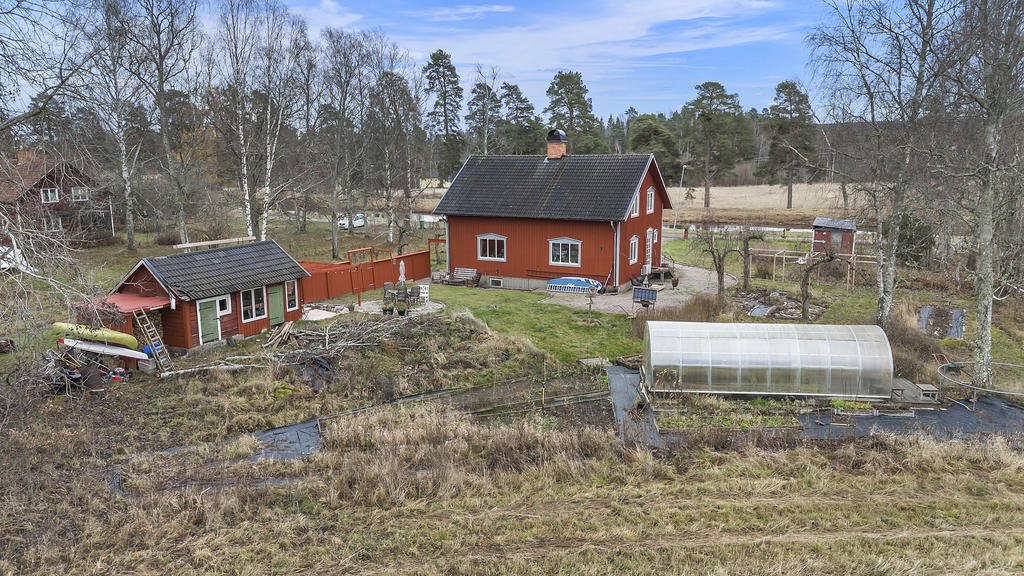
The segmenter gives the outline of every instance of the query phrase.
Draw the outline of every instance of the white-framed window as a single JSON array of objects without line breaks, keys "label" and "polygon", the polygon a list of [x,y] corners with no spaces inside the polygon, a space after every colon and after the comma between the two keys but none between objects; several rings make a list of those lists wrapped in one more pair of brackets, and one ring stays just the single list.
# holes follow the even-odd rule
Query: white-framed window
[{"label": "white-framed window", "polygon": [[54,203],[58,202],[60,194],[58,188],[44,188],[40,190],[41,196],[41,201],[43,204]]},{"label": "white-framed window", "polygon": [[629,249],[629,260],[630,264],[635,264],[638,260],[638,236],[635,235],[630,238]]},{"label": "white-framed window", "polygon": [[264,287],[241,291],[242,323],[249,322],[267,317],[266,294]]},{"label": "white-framed window", "polygon": [[631,209],[631,217],[639,217],[639,193],[634,199]]},{"label": "white-framed window", "polygon": [[217,298],[217,313],[218,317],[227,315],[231,313],[231,299],[229,295],[225,295]]},{"label": "white-framed window", "polygon": [[89,188],[85,187],[73,187],[71,191],[72,193],[72,201],[88,201],[90,192]]},{"label": "white-framed window", "polygon": [[477,235],[478,260],[493,261],[506,261],[506,237],[494,234]]},{"label": "white-framed window", "polygon": [[285,292],[286,309],[289,311],[297,310],[299,306],[298,295],[297,280],[289,280],[291,281],[286,281],[284,286]]},{"label": "white-framed window", "polygon": [[646,203],[646,213],[650,214],[654,212],[655,202],[655,188],[652,186],[647,189]]},{"label": "white-framed window", "polygon": [[570,266],[579,267],[581,259],[581,241],[565,237],[561,238],[553,239],[548,240],[549,244],[549,264],[557,266]]},{"label": "white-framed window", "polygon": [[656,228],[654,231],[653,229],[653,242],[656,243],[658,242],[659,232]]}]

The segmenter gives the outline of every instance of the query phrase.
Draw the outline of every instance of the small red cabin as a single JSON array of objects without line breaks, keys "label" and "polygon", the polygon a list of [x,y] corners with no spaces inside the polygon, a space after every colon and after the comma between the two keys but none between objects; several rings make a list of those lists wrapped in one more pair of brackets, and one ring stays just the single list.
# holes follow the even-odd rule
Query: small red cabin
[{"label": "small red cabin", "polygon": [[476,269],[485,286],[524,289],[542,288],[553,277],[584,277],[617,287],[626,285],[647,266],[660,267],[662,210],[671,207],[664,183],[653,155],[566,155],[566,136],[560,129],[548,132],[548,154],[535,156],[472,156],[468,158],[433,212],[446,218],[448,273],[457,268]]},{"label": "small red cabin", "polygon": [[822,217],[817,217],[812,223],[813,234],[812,251],[824,253],[830,251],[838,255],[848,256],[854,254],[856,234],[856,224],[850,220],[837,219]]},{"label": "small red cabin", "polygon": [[301,319],[303,298],[298,280],[309,276],[308,272],[273,240],[143,259],[126,275],[105,302],[126,316],[122,331],[133,333],[132,315],[137,311],[147,313],[169,349],[189,349],[237,335],[252,336],[272,326]]}]

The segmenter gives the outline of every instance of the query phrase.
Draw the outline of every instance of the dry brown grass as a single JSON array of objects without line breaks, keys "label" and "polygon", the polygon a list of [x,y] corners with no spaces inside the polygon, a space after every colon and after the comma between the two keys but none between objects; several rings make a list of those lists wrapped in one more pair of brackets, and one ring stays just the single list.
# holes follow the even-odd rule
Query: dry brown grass
[{"label": "dry brown grass", "polygon": [[[487,426],[450,411],[396,407],[335,422],[328,427],[326,453],[301,464],[266,463],[234,469],[239,478],[295,477],[299,482],[267,488],[247,483],[235,489],[196,486],[175,489],[162,480],[168,456],[135,462],[129,495],[115,498],[105,491],[101,475],[65,474],[62,482],[17,490],[5,485],[5,506],[0,512],[0,572],[54,574],[82,573],[189,574],[231,573],[612,574],[816,574],[1009,573],[1024,567],[1024,456],[1019,448],[997,438],[968,442],[942,442],[926,437],[881,437],[850,442],[833,449],[805,446],[774,450],[747,447],[726,452],[697,449],[667,457],[624,449],[607,430],[556,428],[544,419],[529,419],[510,426]],[[224,454],[198,451],[192,467]]]},{"label": "dry brown grass", "polygon": [[658,307],[640,312],[631,322],[631,334],[636,338],[643,338],[644,325],[648,321],[706,322],[718,321],[723,315],[728,315],[731,309],[729,299],[715,294],[701,293],[694,295],[685,305],[672,307]]},{"label": "dry brown grass", "polygon": [[938,379],[932,354],[943,352],[940,343],[918,327],[917,322],[918,304],[912,299],[905,299],[898,304],[893,311],[890,327],[886,331],[892,349],[895,374],[914,382],[934,382]]}]

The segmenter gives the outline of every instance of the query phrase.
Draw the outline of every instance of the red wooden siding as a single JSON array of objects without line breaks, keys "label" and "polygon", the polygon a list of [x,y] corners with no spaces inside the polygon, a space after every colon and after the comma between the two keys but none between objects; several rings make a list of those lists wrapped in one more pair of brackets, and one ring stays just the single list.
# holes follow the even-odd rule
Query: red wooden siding
[{"label": "red wooden siding", "polygon": [[379,259],[354,265],[347,262],[327,263],[303,261],[299,262],[312,276],[300,280],[300,298],[302,303],[310,303],[350,293],[369,291],[382,288],[385,282],[397,282],[401,262],[405,263],[406,278],[411,281],[430,277],[430,252],[425,250],[388,258]]},{"label": "red wooden siding", "polygon": [[[620,242],[620,261],[621,270],[619,276],[619,284],[625,284],[633,277],[640,275],[645,261],[646,233],[649,228],[658,231],[658,240],[652,244],[652,264],[656,266],[661,264],[662,224],[662,213],[664,205],[664,192],[654,172],[653,164],[644,179],[639,191],[640,212],[638,217],[629,216],[621,225]],[[635,235],[638,237],[638,261],[634,264],[629,264],[629,248],[630,238]],[[646,199],[647,189],[653,185],[656,189],[653,214],[646,214]]]},{"label": "red wooden siding", "polygon": [[842,237],[837,253],[843,255],[848,255],[853,253],[855,237],[855,231],[850,231],[827,229],[815,229],[813,237],[812,248],[813,252],[826,252],[834,237],[841,235]]},{"label": "red wooden siding", "polygon": [[[543,280],[564,276],[576,276],[592,278],[604,282],[613,266],[614,242],[614,231],[610,222],[565,221],[528,219],[449,216],[449,248],[451,268],[474,268],[482,275]],[[580,267],[550,265],[549,240],[567,237],[581,242]],[[492,234],[506,237],[505,262],[478,259],[477,236]]]},{"label": "red wooden siding", "polygon": [[134,273],[125,280],[119,288],[117,292],[128,293],[132,293],[147,297],[158,296],[167,296],[166,292],[145,266],[141,266]]},{"label": "red wooden siding", "polygon": [[161,315],[163,331],[163,338],[165,346],[189,349],[198,345],[198,322],[195,312],[195,303],[191,301],[178,301],[175,309],[166,308],[161,310]]}]

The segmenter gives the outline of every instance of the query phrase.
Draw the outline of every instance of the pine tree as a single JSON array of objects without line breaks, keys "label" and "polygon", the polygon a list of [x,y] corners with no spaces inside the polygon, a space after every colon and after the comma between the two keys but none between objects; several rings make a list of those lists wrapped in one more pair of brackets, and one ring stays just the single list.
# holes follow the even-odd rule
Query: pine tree
[{"label": "pine tree", "polygon": [[704,191],[704,208],[710,208],[710,187],[714,177],[730,171],[740,159],[752,158],[754,151],[753,138],[749,119],[744,115],[736,94],[728,94],[723,86],[716,82],[707,82],[696,86],[698,93],[696,98],[685,105],[684,114],[689,116],[695,128],[690,135],[692,142],[690,148],[702,164]]},{"label": "pine tree", "polygon": [[630,124],[630,150],[635,153],[647,154],[653,153],[661,173],[666,182],[674,182],[679,178],[681,167],[679,160],[679,149],[676,140],[663,124],[659,118],[653,115],[642,115],[635,118]]},{"label": "pine tree", "polygon": [[768,133],[769,147],[767,162],[758,167],[759,174],[768,177],[772,182],[783,181],[787,187],[787,209],[792,209],[793,189],[793,182],[801,167],[807,166],[807,161],[815,157],[815,135],[813,117],[808,96],[793,81],[785,81],[777,85],[774,102],[763,114]]},{"label": "pine tree", "polygon": [[484,154],[489,154],[489,144],[495,132],[495,128],[500,118],[502,103],[498,94],[487,82],[476,82],[471,91],[471,97],[467,106],[468,113],[465,117],[469,134],[473,136],[476,150]]},{"label": "pine tree", "polygon": [[459,77],[449,54],[440,49],[431,54],[430,59],[422,69],[427,81],[427,91],[435,96],[434,108],[427,116],[435,134],[441,137],[442,144],[438,167],[439,178],[443,181],[448,181],[459,167],[462,153],[462,139],[459,133],[459,118],[463,94],[463,90],[459,83]]},{"label": "pine tree", "polygon": [[545,146],[543,136],[544,131],[540,118],[536,116],[534,106],[522,93],[518,85],[506,82],[501,85],[500,99],[502,103],[504,112],[503,121],[504,140],[507,152],[513,154],[526,154],[543,152]]},{"label": "pine tree", "polygon": [[565,72],[559,71],[554,77],[546,93],[550,100],[544,112],[549,114],[549,123],[552,127],[564,130],[569,140],[569,150],[574,153],[591,153],[602,152],[606,150],[602,136],[600,123],[594,115],[592,109],[592,102],[588,95],[588,90],[579,72]]}]

